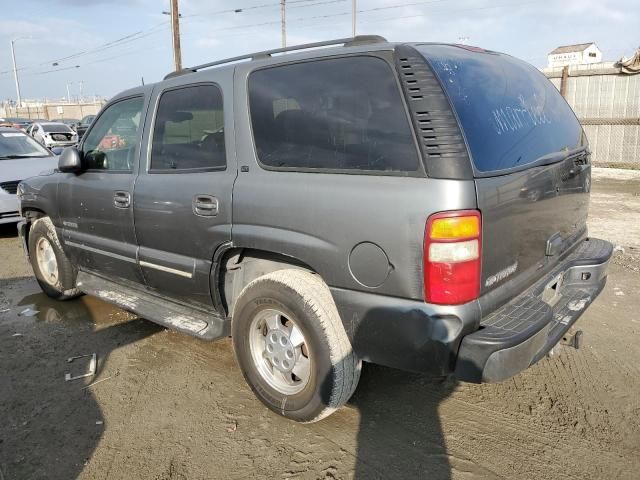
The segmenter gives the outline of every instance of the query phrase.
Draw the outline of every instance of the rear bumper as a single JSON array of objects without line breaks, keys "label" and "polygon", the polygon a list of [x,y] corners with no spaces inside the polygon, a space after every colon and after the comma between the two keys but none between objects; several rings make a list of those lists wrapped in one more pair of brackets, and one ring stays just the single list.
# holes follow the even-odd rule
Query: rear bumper
[{"label": "rear bumper", "polygon": [[560,264],[530,288],[482,320],[479,330],[465,336],[461,342],[455,366],[455,374],[460,380],[478,383],[502,381],[525,369],[539,360],[560,340],[602,290],[606,281],[608,263],[614,247],[608,242],[597,239],[590,239],[585,241]]},{"label": "rear bumper", "polygon": [[78,140],[68,141],[58,141],[50,140],[52,141],[47,141],[46,140],[45,145],[47,148],[64,147],[74,146],[78,144]]}]

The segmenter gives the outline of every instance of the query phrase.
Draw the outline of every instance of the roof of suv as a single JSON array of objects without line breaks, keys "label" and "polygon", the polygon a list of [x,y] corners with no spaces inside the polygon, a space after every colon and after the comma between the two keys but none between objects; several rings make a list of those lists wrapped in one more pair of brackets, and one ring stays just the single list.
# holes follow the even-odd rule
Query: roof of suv
[{"label": "roof of suv", "polygon": [[398,43],[389,42],[383,37],[376,35],[365,35],[353,37],[305,44],[252,53],[215,61],[200,65],[185,68],[178,72],[169,72],[162,81],[134,87],[117,94],[114,99],[130,96],[147,92],[152,89],[154,85],[170,79],[186,75],[196,74],[211,67],[217,67],[217,69],[234,69],[239,62],[246,60],[250,63],[256,63],[261,65],[276,64],[286,61],[325,57],[345,53],[359,53],[393,49]]},{"label": "roof of suv", "polygon": [[[138,86],[123,91],[114,96],[112,100],[146,93],[153,89],[155,85],[171,79],[188,75],[196,75],[212,67],[216,67],[216,70],[234,69],[240,62],[244,61],[262,66],[300,60],[333,56],[337,54],[349,54],[391,50],[400,45],[414,45],[428,43],[446,44],[439,42],[390,42],[382,36],[374,35],[364,35],[354,37],[304,44],[252,53],[211,62],[200,65],[185,68],[178,72],[169,72],[162,81]],[[463,45],[455,45],[464,48],[474,49]],[[477,49],[481,51],[490,52],[487,50]]]}]

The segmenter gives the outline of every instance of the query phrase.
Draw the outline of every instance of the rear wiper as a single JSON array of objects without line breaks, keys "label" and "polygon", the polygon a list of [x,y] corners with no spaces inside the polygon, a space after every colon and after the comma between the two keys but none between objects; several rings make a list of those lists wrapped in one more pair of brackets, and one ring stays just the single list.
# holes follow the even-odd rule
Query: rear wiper
[{"label": "rear wiper", "polygon": [[539,166],[548,165],[561,162],[571,157],[577,156],[585,151],[587,147],[581,147],[571,150],[563,150],[544,155],[540,157],[536,160],[527,166]]}]

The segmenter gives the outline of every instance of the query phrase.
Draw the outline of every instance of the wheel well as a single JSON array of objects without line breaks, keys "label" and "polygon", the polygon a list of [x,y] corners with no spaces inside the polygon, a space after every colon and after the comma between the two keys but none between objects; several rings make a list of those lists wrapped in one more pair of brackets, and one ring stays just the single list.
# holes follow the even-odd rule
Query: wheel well
[{"label": "wheel well", "polygon": [[45,212],[39,209],[29,207],[22,210],[23,217],[27,220],[24,231],[24,239],[25,245],[28,251],[29,239],[29,235],[32,224],[37,219],[48,216]]},{"label": "wheel well", "polygon": [[314,269],[298,259],[274,252],[252,249],[234,248],[225,253],[220,262],[220,272],[218,278],[218,287],[223,305],[229,317],[232,317],[236,301],[243,289],[252,281],[266,274],[285,269],[298,269],[316,273]]},{"label": "wheel well", "polygon": [[31,207],[26,207],[28,208],[23,209],[23,216],[29,220],[31,222],[39,218],[43,217],[48,216],[45,212],[39,209]]}]

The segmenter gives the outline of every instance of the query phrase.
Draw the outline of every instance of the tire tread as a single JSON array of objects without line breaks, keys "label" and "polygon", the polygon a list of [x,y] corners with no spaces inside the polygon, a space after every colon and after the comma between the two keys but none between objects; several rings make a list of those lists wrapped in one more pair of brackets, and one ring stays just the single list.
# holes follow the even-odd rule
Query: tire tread
[{"label": "tire tread", "polygon": [[314,417],[302,422],[307,423],[316,422],[326,417],[345,404],[355,391],[360,377],[361,367],[361,362],[357,357],[353,350],[329,288],[319,275],[305,270],[295,269],[284,269],[267,274],[252,281],[245,288],[237,300],[239,305],[242,301],[243,294],[265,282],[275,282],[298,295],[304,303],[305,307],[314,313],[328,342],[334,378],[332,391],[329,400],[322,410]]}]

